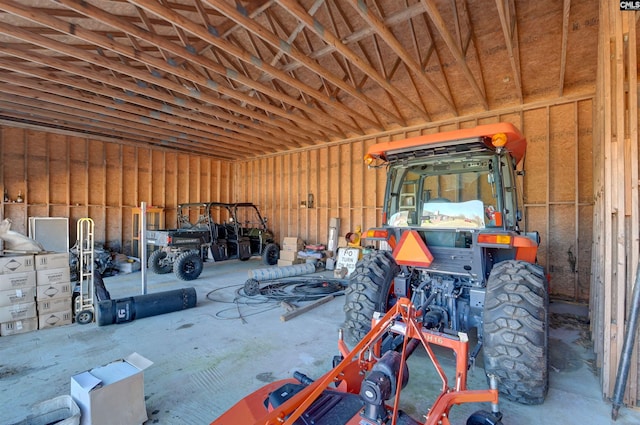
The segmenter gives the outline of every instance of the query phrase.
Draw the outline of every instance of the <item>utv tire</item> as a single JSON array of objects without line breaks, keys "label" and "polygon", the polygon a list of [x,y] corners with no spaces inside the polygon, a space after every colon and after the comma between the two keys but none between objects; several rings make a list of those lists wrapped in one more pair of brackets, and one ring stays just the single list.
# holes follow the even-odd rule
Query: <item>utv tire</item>
[{"label": "utv tire", "polygon": [[374,312],[386,313],[389,309],[393,300],[392,290],[394,278],[400,270],[390,251],[376,251],[368,254],[356,264],[356,267],[350,278],[345,294],[345,320],[343,328],[347,342],[357,343],[371,330],[371,322]]},{"label": "utv tire", "polygon": [[197,251],[188,251],[179,255],[174,264],[173,271],[178,278],[185,281],[190,281],[199,277],[203,269],[203,263],[202,259]]},{"label": "utv tire", "polygon": [[279,248],[277,244],[273,243],[268,243],[264,248],[262,255],[262,260],[263,264],[268,265],[276,265],[278,261],[279,257]]},{"label": "utv tire", "polygon": [[164,274],[172,272],[172,264],[163,263],[162,259],[163,261],[167,257],[167,253],[162,250],[156,250],[149,255],[148,266],[151,270],[153,272],[157,274]]},{"label": "utv tire", "polygon": [[548,389],[548,296],[544,275],[540,267],[523,261],[509,260],[497,264],[492,270],[487,283],[483,316],[484,361],[486,375],[495,375],[498,381],[498,389],[506,398],[523,404],[534,405],[543,403]]}]

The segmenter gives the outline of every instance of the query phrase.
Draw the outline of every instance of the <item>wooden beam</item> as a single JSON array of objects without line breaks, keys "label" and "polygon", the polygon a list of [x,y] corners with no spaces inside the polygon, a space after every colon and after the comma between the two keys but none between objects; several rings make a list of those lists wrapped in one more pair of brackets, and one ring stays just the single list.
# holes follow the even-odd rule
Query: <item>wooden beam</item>
[{"label": "wooden beam", "polygon": [[[243,121],[232,114],[215,111],[209,106],[194,101],[186,100],[190,97],[198,98],[209,102],[213,102],[219,106],[223,107],[217,99],[210,95],[194,93],[176,83],[171,83],[167,80],[161,81],[154,81],[154,77],[145,73],[138,73],[142,77],[150,82],[151,86],[144,84],[129,82],[121,78],[104,75],[99,79],[111,86],[123,89],[129,93],[138,93],[144,96],[155,98],[169,104],[179,107],[189,105],[191,109],[199,111],[206,111],[215,116],[237,121],[242,125]],[[93,71],[75,66],[67,61],[38,55],[4,45],[2,49],[5,53],[33,62],[52,67],[77,75],[82,76],[90,80],[96,80],[98,76]],[[90,64],[93,60],[109,68],[114,68],[130,74],[137,73],[131,69],[125,69],[120,65],[110,63],[99,56],[90,54],[86,59]],[[0,33],[19,35],[26,38],[39,37],[24,32],[15,27],[0,23]],[[155,83],[162,85],[168,85],[172,89],[189,97],[182,99],[168,93],[164,93],[154,89]],[[283,123],[278,123],[283,129],[287,129],[292,132],[308,135],[301,130],[291,125]],[[62,50],[69,49],[52,40],[37,40],[46,46],[51,44]],[[246,127],[255,128],[253,121],[246,120]],[[246,110],[245,115],[256,116],[259,115]],[[259,130],[256,129],[257,142],[261,139]],[[293,146],[300,144],[291,141],[288,145]],[[233,109],[243,109],[239,106]]]},{"label": "wooden beam", "polygon": [[[240,107],[231,102],[223,102],[219,99],[207,94],[207,90],[214,90],[260,108],[282,118],[296,122],[295,117],[288,113],[263,102],[257,102],[254,98],[236,91],[232,91],[201,76],[189,72],[152,56],[115,42],[108,38],[97,35],[77,25],[71,26],[66,22],[50,16],[27,10],[11,1],[7,0],[3,8],[11,13],[53,28],[67,34],[91,41],[102,47],[137,60],[142,60],[152,67],[183,78],[195,84],[197,89],[195,95],[193,89],[189,89],[179,84],[173,84],[169,81],[161,82],[147,73],[126,71],[111,62],[94,60],[98,56],[56,43],[44,37],[34,36],[27,36],[28,32],[24,31],[14,35],[22,39],[94,64],[123,73],[152,84],[158,84],[162,87],[190,96],[194,96],[201,100],[230,110],[237,114],[247,115],[253,120],[259,120],[268,123],[272,121],[262,115],[254,113],[249,109]],[[332,132],[333,130],[319,124],[311,122],[304,122],[306,127]],[[229,70],[216,64],[214,71],[225,75]],[[307,108],[306,105],[296,105],[300,107]],[[277,96],[282,93],[273,93]],[[288,126],[289,131],[294,129]],[[213,61],[210,65],[213,69]]]},{"label": "wooden beam", "polygon": [[[141,96],[124,96],[121,91],[105,88],[101,89],[88,81],[71,77],[55,76],[51,73],[31,67],[20,65],[16,62],[5,59],[0,59],[0,68],[22,74],[34,76],[41,79],[39,81],[20,77],[12,73],[0,73],[0,81],[25,87],[41,92],[61,96],[72,99],[80,94],[82,99],[96,105],[102,105],[104,109],[103,114],[112,111],[121,111],[136,115],[140,120],[151,119],[158,119],[164,122],[176,124],[180,130],[184,130],[184,123],[188,124],[191,130],[184,133],[211,139],[220,136],[216,131],[226,131],[226,127],[217,129],[199,122],[193,121],[194,114],[179,108],[168,110],[167,104],[157,103]],[[227,135],[233,139],[235,144],[246,149],[255,149],[255,137],[251,137],[251,133],[247,132],[242,128],[238,128],[236,132],[231,133],[232,127],[228,127]],[[285,146],[275,142],[271,142],[270,147],[256,148],[265,152],[274,151],[279,148],[284,150]],[[215,122],[214,117],[201,116],[202,120]],[[103,92],[107,98],[94,94],[99,91]],[[61,85],[60,86],[43,82],[47,80]],[[181,120],[176,117],[182,117],[188,120]]]},{"label": "wooden beam", "polygon": [[445,95],[436,85],[433,81],[426,76],[422,67],[407,51],[385,24],[367,8],[365,3],[358,0],[352,0],[349,4],[357,11],[364,21],[374,29],[375,33],[379,35],[382,39],[398,56],[411,72],[412,71],[419,81],[435,94],[437,98],[445,104],[447,108],[457,117],[458,113],[451,97],[451,93]]},{"label": "wooden beam", "polygon": [[[259,60],[254,56],[235,45],[213,35],[206,29],[181,15],[153,1],[143,0],[131,0],[130,2],[135,4],[144,9],[157,14],[183,29],[235,56],[264,72],[275,73],[288,84],[297,88],[331,107],[338,107],[335,102],[313,89],[292,78],[288,77],[276,68]],[[174,49],[170,51],[191,61],[196,61],[201,65],[219,74],[233,79],[246,86],[293,105],[299,109],[305,111],[312,116],[316,116],[319,121],[330,122],[340,128],[347,128],[357,134],[359,130],[329,114],[323,114],[319,117],[319,110],[311,107],[288,96],[285,92],[275,91],[251,78],[232,72],[211,61],[206,60],[205,56],[188,54],[184,49]],[[99,14],[103,20],[105,12],[100,13],[99,9],[92,8],[88,16]],[[304,127],[318,127],[321,125],[311,120],[307,120]],[[250,104],[255,104],[256,100],[248,96],[245,100]],[[90,9],[84,5],[77,7],[78,12]],[[335,135],[335,130],[331,128],[326,128],[322,130]],[[137,35],[148,41],[149,37],[136,31]],[[64,3],[77,4],[74,0],[59,0]],[[126,32],[136,30],[127,25]],[[165,40],[161,39],[153,42],[161,43]],[[164,45],[167,50],[172,46]],[[265,104],[261,108],[266,109]],[[276,115],[284,113],[280,111]],[[284,112],[286,117],[288,112]]]},{"label": "wooden beam", "polygon": [[520,65],[519,54],[519,49],[517,31],[517,19],[515,16],[515,5],[513,4],[513,0],[508,0],[509,10],[505,10],[504,0],[496,0],[496,4],[507,49],[517,92],[520,102],[523,103],[523,96]]},{"label": "wooden beam", "polygon": [[454,39],[450,33],[444,20],[440,14],[433,0],[421,0],[421,1],[425,8],[428,15],[448,47],[454,58],[460,67],[463,74],[465,76],[473,91],[485,110],[489,109],[486,95],[476,81],[461,50],[457,46]]},{"label": "wooden beam", "polygon": [[239,147],[235,144],[233,139],[225,138],[218,143],[196,137],[187,137],[174,129],[165,127],[161,121],[151,122],[146,123],[142,120],[131,121],[127,118],[114,117],[103,113],[104,109],[86,104],[72,106],[71,113],[69,107],[74,102],[64,98],[52,95],[42,94],[39,100],[30,99],[30,92],[18,90],[6,85],[0,85],[0,92],[12,94],[7,96],[0,93],[0,100],[34,108],[40,111],[40,116],[50,117],[49,111],[65,115],[65,120],[72,122],[77,121],[79,125],[88,124],[101,127],[106,131],[114,129],[121,129],[125,133],[130,133],[130,139],[137,136],[169,141],[186,149],[192,149],[204,152],[210,148],[214,156],[220,156],[224,158],[231,159],[246,152],[246,148]]},{"label": "wooden beam", "polygon": [[[248,18],[240,13],[233,7],[225,2],[212,2],[205,0],[209,4],[253,34],[280,50],[285,50],[288,56],[300,63],[323,79],[338,87],[357,100],[369,106],[377,112],[386,116],[394,122],[402,122],[401,118],[394,115],[373,100],[365,96],[339,78],[332,75],[308,56],[298,51],[290,45],[287,45],[275,35],[267,31],[254,20]],[[312,91],[307,87],[287,75],[292,69],[285,68],[285,72],[267,64],[262,64],[266,73],[303,92],[330,106],[341,105],[336,107],[342,110],[344,105],[330,97],[318,91]],[[381,128],[377,122],[359,114],[355,114],[352,109],[347,115],[356,117],[374,128]]]},{"label": "wooden beam", "polygon": [[424,119],[428,120],[429,118],[426,111],[412,101],[399,89],[391,84],[381,76],[370,64],[366,62],[346,46],[341,44],[340,40],[336,36],[329,32],[324,30],[323,26],[311,16],[307,12],[296,0],[277,0],[277,2],[297,19],[302,22],[312,31],[326,43],[334,46],[338,52],[386,91],[420,114]]},{"label": "wooden beam", "polygon": [[564,84],[566,68],[567,48],[568,37],[571,0],[564,0],[563,5],[563,17],[562,38],[561,57],[560,68],[559,85],[558,96],[562,97],[564,93]]}]

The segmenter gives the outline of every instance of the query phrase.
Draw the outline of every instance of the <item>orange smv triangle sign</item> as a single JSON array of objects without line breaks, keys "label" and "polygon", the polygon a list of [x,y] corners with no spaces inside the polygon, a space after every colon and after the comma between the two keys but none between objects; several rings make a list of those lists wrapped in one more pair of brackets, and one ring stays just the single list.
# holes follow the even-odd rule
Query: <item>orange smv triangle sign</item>
[{"label": "orange smv triangle sign", "polygon": [[401,265],[421,267],[428,267],[433,261],[433,256],[416,230],[405,231],[393,252],[393,256],[398,264]]}]

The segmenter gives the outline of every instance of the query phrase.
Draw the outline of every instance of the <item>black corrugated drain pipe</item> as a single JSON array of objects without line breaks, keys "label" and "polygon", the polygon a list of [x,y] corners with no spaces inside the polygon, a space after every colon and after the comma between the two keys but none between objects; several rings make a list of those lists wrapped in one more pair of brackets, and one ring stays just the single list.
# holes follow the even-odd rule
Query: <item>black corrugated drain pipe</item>
[{"label": "black corrugated drain pipe", "polygon": [[138,319],[163,314],[195,307],[197,298],[195,289],[191,287],[156,293],[133,296],[127,298],[103,300],[98,302],[97,309],[97,322],[98,326],[129,322]]}]

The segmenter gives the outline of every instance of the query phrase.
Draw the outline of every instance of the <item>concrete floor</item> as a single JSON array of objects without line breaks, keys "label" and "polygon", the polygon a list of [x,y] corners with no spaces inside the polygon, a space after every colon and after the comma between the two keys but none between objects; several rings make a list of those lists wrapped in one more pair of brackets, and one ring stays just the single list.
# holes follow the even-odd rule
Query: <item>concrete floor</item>
[{"label": "concrete floor", "polygon": [[[279,320],[284,309],[274,304],[235,304],[236,291],[246,282],[248,270],[263,267],[256,258],[246,262],[232,261],[206,265],[200,279],[187,283],[176,280],[172,274],[160,276],[149,274],[148,292],[153,293],[188,286],[196,288],[199,302],[196,308],[111,326],[81,325],[76,324],[0,338],[0,424],[10,424],[25,418],[35,403],[70,393],[70,376],[137,352],[155,363],[144,372],[148,424],[208,424],[248,393],[271,381],[290,377],[296,369],[315,379],[331,368],[331,359],[337,352],[336,345],[337,331],[343,319],[342,296],[286,322]],[[501,402],[505,425],[531,425],[543,423],[594,425],[609,424],[631,425],[640,423],[640,410],[622,407],[617,423],[610,420],[611,404],[601,398],[592,352],[584,336],[585,327],[576,314],[586,314],[583,307],[553,303],[552,326],[550,336],[550,390],[546,402],[540,406],[523,406],[505,401]],[[427,361],[423,352],[417,351],[410,359],[410,379],[401,401],[405,410],[418,420],[431,404],[430,394],[437,392],[440,385],[430,366],[421,367]],[[113,298],[137,295],[141,292],[140,273],[105,278],[105,283]],[[469,413],[488,406],[464,405],[453,408],[452,423],[464,424]],[[469,388],[484,388],[486,383],[482,367],[477,367],[471,372]],[[453,364],[446,354],[441,360],[445,366]]]}]

